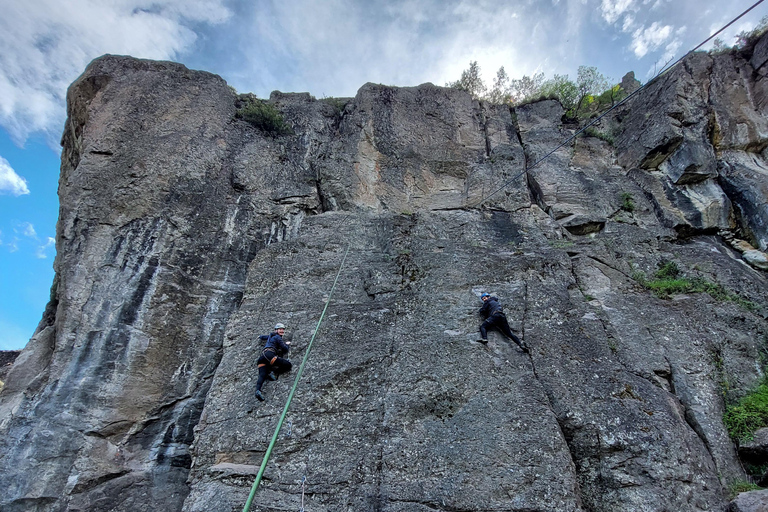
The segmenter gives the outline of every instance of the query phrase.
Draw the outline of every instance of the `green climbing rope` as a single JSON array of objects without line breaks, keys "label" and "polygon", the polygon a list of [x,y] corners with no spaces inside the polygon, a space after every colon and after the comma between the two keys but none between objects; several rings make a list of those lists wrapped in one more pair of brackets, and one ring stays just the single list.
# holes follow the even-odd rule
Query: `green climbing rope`
[{"label": "green climbing rope", "polygon": [[250,507],[261,480],[270,456],[277,439],[289,407],[309,356],[312,346],[330,302],[341,272],[351,246],[347,246],[346,250],[322,313],[309,343],[298,371],[295,378],[293,386],[289,394],[285,405],[270,443],[265,454],[259,471],[253,484],[247,501],[242,512],[249,512]]}]

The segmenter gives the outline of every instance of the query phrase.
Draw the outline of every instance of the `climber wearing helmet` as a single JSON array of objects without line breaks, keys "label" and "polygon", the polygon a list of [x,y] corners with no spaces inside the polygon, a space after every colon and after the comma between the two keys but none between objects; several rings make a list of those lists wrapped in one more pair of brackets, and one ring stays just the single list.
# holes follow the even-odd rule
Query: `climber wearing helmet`
[{"label": "climber wearing helmet", "polygon": [[497,298],[487,293],[482,293],[481,298],[483,305],[479,312],[486,320],[480,325],[479,329],[481,337],[477,341],[484,344],[488,344],[487,335],[487,330],[494,327],[506,336],[514,341],[524,352],[528,353],[529,349],[526,343],[518,338],[511,330],[501,304]]},{"label": "climber wearing helmet", "polygon": [[266,344],[257,362],[259,374],[256,387],[255,395],[258,400],[264,401],[265,399],[261,391],[262,386],[266,380],[276,380],[280,374],[290,371],[292,367],[292,363],[283,357],[290,351],[290,342],[284,342],[282,338],[285,332],[285,326],[281,323],[276,323],[274,332],[267,335],[262,335],[259,337],[262,341],[266,340]]}]

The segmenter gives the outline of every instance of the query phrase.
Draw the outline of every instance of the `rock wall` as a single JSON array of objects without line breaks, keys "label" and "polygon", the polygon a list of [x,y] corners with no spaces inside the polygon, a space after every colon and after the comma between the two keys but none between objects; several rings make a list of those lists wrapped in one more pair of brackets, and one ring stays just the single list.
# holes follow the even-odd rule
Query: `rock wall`
[{"label": "rock wall", "polygon": [[[303,357],[347,248],[350,252],[253,508],[261,511],[298,509],[303,498],[307,510],[452,511],[725,511],[729,485],[747,477],[721,419],[726,401],[740,397],[761,380],[768,339],[766,274],[743,260],[744,243],[759,255],[766,250],[766,60],[759,43],[752,54],[694,55],[601,123],[616,143],[584,136],[526,172],[527,168],[574,132],[556,100],[514,107],[480,104],[463,92],[430,85],[401,88],[365,84],[355,98],[316,100],[306,94],[273,94],[269,102],[281,111],[295,133],[274,138],[235,118],[236,95],[221,78],[171,63],[107,56],[95,60],[68,91],[69,117],[63,138],[56,272],[51,299],[36,333],[11,369],[0,402],[0,508],[10,511],[241,511],[291,387],[289,375],[266,385],[263,404],[253,397],[259,339],[277,320],[287,324],[296,363]],[[476,343],[478,295],[486,290],[502,298],[511,325],[533,350],[528,355],[494,332],[487,347]],[[726,292],[680,294],[662,300],[638,284],[638,271],[649,275],[666,261]]]}]

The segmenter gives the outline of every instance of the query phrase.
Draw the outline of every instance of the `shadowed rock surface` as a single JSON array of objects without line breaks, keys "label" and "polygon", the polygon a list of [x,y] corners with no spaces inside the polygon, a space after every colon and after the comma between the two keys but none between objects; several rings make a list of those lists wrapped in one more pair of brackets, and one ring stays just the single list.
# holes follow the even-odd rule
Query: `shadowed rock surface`
[{"label": "shadowed rock surface", "polygon": [[[579,138],[527,172],[529,166],[574,132],[557,100],[514,107],[481,104],[463,92],[429,85],[401,88],[365,84],[355,98],[316,100],[307,94],[273,94],[269,101],[293,128],[294,134],[272,137],[235,117],[236,95],[220,77],[172,63],[108,56],[95,60],[70,89],[59,192],[61,203],[52,299],[35,334],[13,365],[0,400],[0,509],[11,511],[241,511],[290,389],[291,374],[265,385],[266,403],[253,398],[261,335],[278,321],[287,323],[295,365],[303,357],[347,248],[349,255],[253,507],[263,511],[299,509],[305,475],[305,508],[315,511],[724,511],[729,505],[728,486],[747,477],[722,421],[726,401],[742,396],[761,381],[768,337],[766,273],[746,263],[734,239],[747,240],[757,253],[766,249],[766,140],[765,44],[757,44],[752,55],[693,55],[602,123],[615,137],[615,147],[595,137]],[[511,326],[532,348],[528,355],[494,331],[487,346],[476,343],[479,295],[486,290],[502,298]],[[673,262],[687,276],[718,285],[723,294],[688,293],[660,299],[638,283],[638,272],[650,278],[664,262]]]}]

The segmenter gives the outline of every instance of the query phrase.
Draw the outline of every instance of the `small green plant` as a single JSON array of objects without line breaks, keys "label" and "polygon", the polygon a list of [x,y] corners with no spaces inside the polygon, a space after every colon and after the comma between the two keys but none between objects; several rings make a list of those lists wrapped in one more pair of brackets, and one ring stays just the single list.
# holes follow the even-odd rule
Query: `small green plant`
[{"label": "small green plant", "polygon": [[727,406],[723,419],[725,425],[732,439],[736,440],[747,441],[752,439],[754,432],[761,428],[768,426],[768,379],[764,379],[762,383],[754,390],[742,398],[734,405]]},{"label": "small green plant", "polygon": [[768,473],[768,463],[762,464],[752,464],[747,462],[743,462],[744,469],[748,475],[758,480],[762,478],[762,476]]},{"label": "small green plant", "polygon": [[614,145],[615,141],[613,136],[609,133],[601,131],[593,127],[588,127],[584,132],[585,136],[594,137],[604,141],[611,145]]},{"label": "small green plant", "polygon": [[745,481],[738,481],[733,483],[729,487],[730,495],[731,499],[735,498],[739,493],[760,490],[764,489],[753,483]]},{"label": "small green plant", "polygon": [[662,260],[658,265],[658,269],[654,275],[657,279],[677,279],[681,275],[681,271],[679,267],[676,263],[672,261]]},{"label": "small green plant", "polygon": [[321,101],[325,102],[333,107],[335,115],[339,117],[343,114],[345,108],[349,101],[349,98],[328,97],[324,97]]},{"label": "small green plant", "polygon": [[641,270],[633,272],[632,277],[642,286],[650,290],[659,298],[666,299],[675,294],[692,293],[708,293],[714,300],[733,302],[746,309],[752,311],[758,310],[756,304],[730,292],[720,284],[711,282],[702,277],[686,277],[676,263],[671,261],[661,261],[658,265],[658,269],[650,280]]},{"label": "small green plant", "polygon": [[256,98],[252,95],[245,95],[240,97],[239,102],[241,106],[236,111],[235,117],[243,120],[266,133],[273,136],[292,134],[293,131],[290,125],[286,123],[280,111],[272,105]]},{"label": "small green plant", "polygon": [[567,240],[561,239],[559,240],[551,240],[549,243],[552,248],[560,249],[570,247],[574,245],[574,242]]},{"label": "small green plant", "polygon": [[622,202],[620,208],[623,210],[631,213],[635,210],[635,206],[634,199],[631,193],[623,192],[621,195],[621,200]]}]

